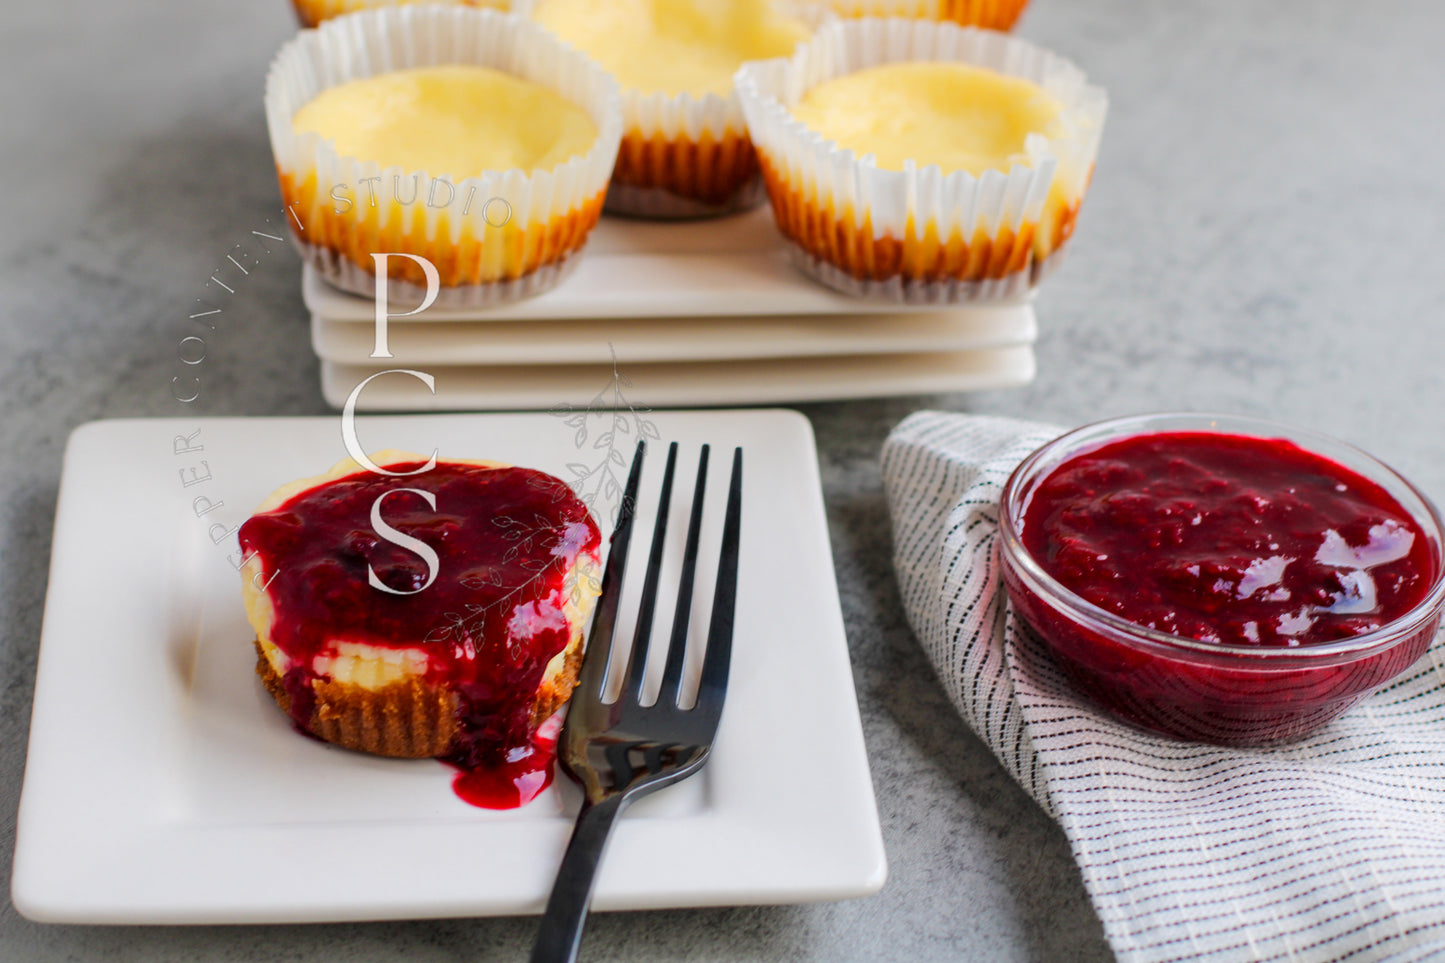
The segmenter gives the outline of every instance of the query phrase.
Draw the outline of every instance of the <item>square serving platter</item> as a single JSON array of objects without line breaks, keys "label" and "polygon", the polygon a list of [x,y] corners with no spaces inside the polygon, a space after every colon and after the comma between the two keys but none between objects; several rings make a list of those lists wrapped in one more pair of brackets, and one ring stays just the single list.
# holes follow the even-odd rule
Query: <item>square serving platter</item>
[{"label": "square serving platter", "polygon": [[383,366],[344,365],[322,360],[321,389],[329,404],[341,409],[354,392],[357,411],[443,411],[463,409],[551,409],[561,405],[583,406],[616,403],[611,391],[625,379],[625,397],[631,404],[651,407],[794,403],[861,397],[1006,388],[1025,384],[1034,377],[1036,363],[1031,344],[986,349],[801,358],[787,357],[732,361],[574,364],[564,365],[422,365],[416,368],[433,379],[429,387],[414,375],[385,373],[406,366],[392,361]]},{"label": "square serving platter", "polygon": [[359,381],[390,368],[422,369],[437,376],[434,394],[409,381],[371,387],[356,400],[359,411],[547,408],[558,403],[587,404],[615,365],[635,386],[629,400],[650,406],[770,404],[920,393],[996,389],[1023,385],[1034,378],[1037,322],[1031,299],[970,306],[907,305],[843,296],[805,277],[790,263],[787,246],[765,208],[730,217],[690,222],[655,222],[603,217],[571,274],[556,288],[536,297],[489,309],[432,306],[414,317],[395,317],[388,323],[388,358],[374,358],[376,302],[330,287],[308,266],[303,272],[303,298],[311,314],[312,347],[320,359],[323,391],[329,403],[341,408]]},{"label": "square serving platter", "polygon": [[[387,760],[341,750],[297,735],[259,685],[234,567],[234,529],[270,491],[288,481],[320,472],[345,456],[340,418],[108,421],[82,426],[70,438],[61,485],[12,880],[14,906],[33,920],[80,923],[230,923],[414,918],[539,913],[551,886],[580,798],[564,775],[530,805],[509,812],[474,809],[451,792],[451,770],[435,760]],[[710,763],[698,776],[636,804],[619,823],[601,871],[593,908],[601,910],[788,902],[865,895],[883,885],[886,867],[834,576],[811,428],[801,415],[786,411],[362,417],[356,422],[362,445],[511,461],[570,478],[577,466],[604,466],[644,430],[681,444],[679,490],[687,491],[701,443],[715,449],[693,626],[709,606],[728,451],[744,448],[743,529],[733,671],[726,709]],[[655,445],[644,478],[640,531],[647,531],[664,458]],[[671,525],[663,597],[675,583],[684,524]],[[635,540],[623,611],[639,591],[643,538]],[[612,507],[603,499],[593,508],[607,530]]]},{"label": "square serving platter", "polygon": [[[1031,304],[892,314],[704,316],[669,321],[654,319],[607,319],[542,321],[394,322],[387,326],[388,365],[593,365],[615,353],[630,365],[662,362],[685,363],[792,358],[806,363],[809,359],[846,356],[942,353],[1031,345],[1038,337],[1035,315]],[[374,325],[332,321],[314,315],[311,322],[312,346],[319,358],[346,365],[377,365]]]}]

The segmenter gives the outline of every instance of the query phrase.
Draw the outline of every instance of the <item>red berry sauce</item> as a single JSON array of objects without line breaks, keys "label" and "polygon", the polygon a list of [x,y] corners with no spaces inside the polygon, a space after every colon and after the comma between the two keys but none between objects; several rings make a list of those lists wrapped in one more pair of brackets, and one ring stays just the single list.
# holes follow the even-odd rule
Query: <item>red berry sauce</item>
[{"label": "red berry sauce", "polygon": [[1027,550],[1051,576],[1078,596],[1133,623],[1176,636],[1229,645],[1300,646],[1327,642],[1367,633],[1410,611],[1427,596],[1437,573],[1432,551],[1422,528],[1385,489],[1345,467],[1283,440],[1199,432],[1163,432],[1125,438],[1065,461],[1039,485],[1025,511],[1022,538]]},{"label": "red berry sauce", "polygon": [[[426,681],[458,696],[458,733],[445,760],[460,769],[454,787],[466,801],[496,809],[528,802],[550,782],[555,733],[534,732],[530,715],[547,663],[568,645],[572,630],[563,608],[573,587],[566,581],[580,553],[597,559],[601,536],[584,503],[560,480],[536,470],[440,462],[427,472],[399,478],[362,471],[301,493],[274,510],[251,517],[238,533],[243,554],[257,553],[276,615],[271,640],[292,662],[284,680],[294,723],[305,730],[313,709],[314,658],[330,653],[332,639],[396,648],[421,647],[427,655]],[[381,537],[370,522],[375,500],[396,489],[417,489],[434,495],[436,509],[412,491],[387,494],[379,513],[386,524],[437,552],[436,579],[428,586],[429,566],[421,555]],[[390,594],[369,584],[368,566],[386,587],[415,594]],[[421,468],[422,461],[384,466],[399,473]]]},{"label": "red berry sauce", "polygon": [[499,763],[483,766],[459,766],[453,781],[454,792],[464,800],[480,808],[501,809],[516,808],[528,802],[542,792],[553,781],[556,746],[562,720],[559,713],[545,721],[533,735],[528,745],[511,751]]}]

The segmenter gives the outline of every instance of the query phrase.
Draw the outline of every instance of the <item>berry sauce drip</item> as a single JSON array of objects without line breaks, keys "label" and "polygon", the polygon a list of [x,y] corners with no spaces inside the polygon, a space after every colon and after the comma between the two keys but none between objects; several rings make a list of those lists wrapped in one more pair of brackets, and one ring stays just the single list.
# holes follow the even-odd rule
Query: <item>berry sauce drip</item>
[{"label": "berry sauce drip", "polygon": [[561,717],[559,713],[540,725],[527,746],[513,750],[499,764],[487,766],[460,767],[452,783],[457,796],[480,808],[501,809],[514,808],[529,802],[551,784],[554,773],[552,763],[555,758],[557,741],[561,727]]},{"label": "berry sauce drip", "polygon": [[1022,541],[1049,574],[1080,597],[1131,622],[1180,637],[1231,645],[1290,646],[1322,643],[1369,632],[1408,612],[1427,595],[1437,567],[1426,535],[1406,510],[1385,489],[1343,466],[1282,440],[1192,432],[1168,432],[1126,438],[1061,463],[1038,488],[1025,511]]},{"label": "berry sauce drip", "polygon": [[[335,654],[334,640],[426,652],[426,682],[456,695],[458,732],[445,759],[461,771],[454,783],[460,796],[473,804],[499,808],[525,804],[549,783],[555,737],[532,731],[533,706],[548,663],[570,643],[571,629],[564,607],[572,587],[566,581],[580,553],[596,558],[602,538],[586,507],[563,481],[538,471],[440,462],[429,471],[401,478],[361,472],[303,492],[272,511],[253,516],[239,531],[242,552],[258,554],[275,616],[270,639],[289,659],[292,667],[284,677],[294,723],[306,730],[314,707],[315,658]],[[378,512],[384,524],[436,552],[435,580],[423,555],[381,536],[371,522],[374,503],[385,495]],[[419,461],[385,466],[405,473],[423,466]],[[387,589],[414,594],[393,594],[370,585],[369,569]],[[398,489],[421,490],[435,497],[435,510],[417,493]]]}]

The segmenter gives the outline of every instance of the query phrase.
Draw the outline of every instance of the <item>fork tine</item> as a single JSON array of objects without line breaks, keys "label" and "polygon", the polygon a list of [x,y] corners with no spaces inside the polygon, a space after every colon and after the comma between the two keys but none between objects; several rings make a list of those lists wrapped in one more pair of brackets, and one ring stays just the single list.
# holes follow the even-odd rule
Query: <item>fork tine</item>
[{"label": "fork tine", "polygon": [[676,705],[679,698],[682,672],[684,663],[695,572],[710,446],[704,443],[701,450],[678,590],[678,594],[664,675],[657,701],[658,705]]},{"label": "fork tine", "polygon": [[695,708],[710,717],[710,722],[715,725],[720,714],[728,680],[733,631],[740,542],[742,467],[742,450],[739,446],[734,452],[717,579],[704,661]]},{"label": "fork tine", "polygon": [[646,442],[639,439],[619,508],[617,523],[611,536],[608,558],[591,629],[588,635],[588,645],[579,676],[577,688],[600,699],[615,635],[615,626],[634,515],[642,465],[646,448]]},{"label": "fork tine", "polygon": [[629,661],[627,681],[620,697],[631,694],[633,699],[640,699],[646,671],[651,632],[655,614],[657,591],[666,534],[678,444],[674,441],[669,448],[652,540]]},{"label": "fork tine", "polygon": [[[741,449],[735,449],[707,647],[697,702],[692,711],[660,703],[645,708],[626,693],[610,705],[603,705],[601,687],[606,676],[615,629],[621,582],[633,518],[644,446],[639,443],[612,542],[590,644],[582,669],[583,682],[579,684],[558,745],[561,766],[583,786],[584,798],[530,957],[534,963],[552,963],[575,960],[598,869],[614,821],[630,800],[688,777],[706,764],[721,712],[731,652],[738,565],[741,500]],[[650,623],[676,451],[675,444],[669,453],[663,496],[639,621]],[[703,447],[689,532],[688,571],[682,591],[690,594],[709,449]],[[674,688],[681,675],[682,644],[671,646],[664,678],[672,677]],[[648,630],[642,631],[633,653],[638,666],[644,666]],[[682,628],[673,634],[685,640],[688,604],[681,609]]]}]

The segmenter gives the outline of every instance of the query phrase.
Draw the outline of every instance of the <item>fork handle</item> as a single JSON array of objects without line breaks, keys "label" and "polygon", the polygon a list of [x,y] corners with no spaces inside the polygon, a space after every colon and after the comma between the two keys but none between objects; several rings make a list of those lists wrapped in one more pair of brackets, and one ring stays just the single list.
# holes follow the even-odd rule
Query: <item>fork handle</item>
[{"label": "fork handle", "polygon": [[614,823],[623,806],[625,797],[620,793],[607,797],[595,804],[584,799],[543,917],[530,959],[532,963],[571,963],[576,957],[599,865]]}]

